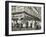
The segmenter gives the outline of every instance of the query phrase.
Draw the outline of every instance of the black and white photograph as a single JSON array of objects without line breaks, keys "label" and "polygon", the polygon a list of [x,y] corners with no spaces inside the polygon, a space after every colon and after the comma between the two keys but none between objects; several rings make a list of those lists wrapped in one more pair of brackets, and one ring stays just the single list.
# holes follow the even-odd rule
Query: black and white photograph
[{"label": "black and white photograph", "polygon": [[8,26],[7,24],[8,28],[8,32],[7,30],[8,34],[8,35],[12,35],[13,33],[13,35],[18,34],[36,34],[34,33],[38,34],[37,33],[41,34],[39,33],[44,33],[44,25],[45,27],[44,22],[44,3],[33,3],[29,2],[31,3],[27,2],[29,3],[21,2],[17,3],[19,2],[9,2],[5,5],[9,5],[5,8],[9,8],[5,11],[8,12]]},{"label": "black and white photograph", "polygon": [[12,26],[12,31],[17,31],[30,30],[40,30],[41,28],[41,7],[28,6],[11,6],[11,10],[12,8],[11,13],[11,18],[12,16],[11,20]]}]

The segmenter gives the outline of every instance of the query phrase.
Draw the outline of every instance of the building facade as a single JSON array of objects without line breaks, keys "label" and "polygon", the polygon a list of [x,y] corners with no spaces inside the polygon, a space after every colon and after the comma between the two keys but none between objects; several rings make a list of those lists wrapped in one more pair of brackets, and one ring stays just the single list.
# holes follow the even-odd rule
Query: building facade
[{"label": "building facade", "polygon": [[[38,18],[33,16],[29,14],[24,11],[22,12],[20,12],[12,13],[12,21],[13,25],[12,23],[13,27],[18,28],[18,30],[24,28],[25,28],[28,29],[26,28],[31,29],[36,29],[37,23],[39,22],[35,22],[39,20]],[[15,30],[15,29],[14,28],[14,30]]]}]

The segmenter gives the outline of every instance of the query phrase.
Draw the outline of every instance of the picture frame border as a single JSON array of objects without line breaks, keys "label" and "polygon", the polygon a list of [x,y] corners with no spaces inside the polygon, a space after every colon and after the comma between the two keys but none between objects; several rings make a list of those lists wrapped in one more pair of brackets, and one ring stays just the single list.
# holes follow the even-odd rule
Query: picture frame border
[{"label": "picture frame border", "polygon": [[[13,36],[24,35],[29,35],[40,34],[45,34],[45,3],[33,2],[26,2],[22,1],[24,2],[20,1],[5,1],[5,36]],[[40,4],[44,5],[44,20],[43,18],[44,22],[44,32],[42,33],[33,33],[21,34],[15,34],[9,35],[9,3],[22,3],[33,4]]]}]

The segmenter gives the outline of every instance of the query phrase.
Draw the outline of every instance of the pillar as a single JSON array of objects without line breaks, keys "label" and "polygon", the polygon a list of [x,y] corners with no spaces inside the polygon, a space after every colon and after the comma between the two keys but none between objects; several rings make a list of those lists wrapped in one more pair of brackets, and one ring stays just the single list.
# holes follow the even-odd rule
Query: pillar
[{"label": "pillar", "polygon": [[32,28],[35,28],[35,21],[33,21],[32,24]]},{"label": "pillar", "polygon": [[30,27],[32,22],[33,21],[28,21],[28,27]]},{"label": "pillar", "polygon": [[26,24],[24,22],[23,27],[26,27]]}]

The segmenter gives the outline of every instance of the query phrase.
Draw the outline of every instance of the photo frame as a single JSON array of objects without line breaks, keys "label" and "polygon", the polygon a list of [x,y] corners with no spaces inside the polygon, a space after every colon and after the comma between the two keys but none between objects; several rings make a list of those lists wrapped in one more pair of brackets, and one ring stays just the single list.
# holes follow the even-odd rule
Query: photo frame
[{"label": "photo frame", "polygon": [[15,1],[5,1],[5,35],[8,36],[13,36],[24,35],[28,35],[41,34],[45,34],[45,3],[41,3],[33,2],[29,2]]}]

